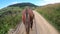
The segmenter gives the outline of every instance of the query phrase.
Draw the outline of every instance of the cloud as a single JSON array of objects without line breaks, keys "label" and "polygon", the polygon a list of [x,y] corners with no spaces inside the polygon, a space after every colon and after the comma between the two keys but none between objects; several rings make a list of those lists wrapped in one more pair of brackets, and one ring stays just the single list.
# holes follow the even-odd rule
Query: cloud
[{"label": "cloud", "polygon": [[45,2],[45,3],[49,4],[60,3],[60,0],[44,0]]},{"label": "cloud", "polygon": [[15,4],[19,2],[13,2],[10,4]]},{"label": "cloud", "polygon": [[37,3],[41,6],[49,4],[60,3],[60,0],[44,0],[40,3]]}]

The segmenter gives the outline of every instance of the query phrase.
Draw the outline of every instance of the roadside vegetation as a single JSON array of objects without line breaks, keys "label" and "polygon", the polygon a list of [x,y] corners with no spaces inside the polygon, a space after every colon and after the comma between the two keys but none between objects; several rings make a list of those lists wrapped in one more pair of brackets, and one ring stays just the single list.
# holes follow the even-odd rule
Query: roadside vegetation
[{"label": "roadside vegetation", "polygon": [[52,4],[40,7],[37,7],[36,10],[49,21],[51,25],[52,24],[60,33],[60,3],[56,3],[58,4]]},{"label": "roadside vegetation", "polygon": [[7,8],[0,9],[0,34],[7,34],[7,32],[8,32],[10,28],[15,28],[15,27],[19,22],[20,24],[21,18],[21,13],[22,9],[18,7],[5,7]]}]

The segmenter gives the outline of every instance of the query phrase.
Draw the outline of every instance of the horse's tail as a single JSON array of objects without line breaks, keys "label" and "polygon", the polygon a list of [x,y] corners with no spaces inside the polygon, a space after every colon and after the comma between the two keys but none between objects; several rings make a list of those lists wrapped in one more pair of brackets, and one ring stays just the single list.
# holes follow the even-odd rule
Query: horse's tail
[{"label": "horse's tail", "polygon": [[26,19],[28,19],[28,12],[26,8]]},{"label": "horse's tail", "polygon": [[30,26],[30,22],[29,24],[30,20],[28,10],[26,8],[26,27],[27,25],[26,29],[26,33],[29,34],[30,28],[29,30]]}]

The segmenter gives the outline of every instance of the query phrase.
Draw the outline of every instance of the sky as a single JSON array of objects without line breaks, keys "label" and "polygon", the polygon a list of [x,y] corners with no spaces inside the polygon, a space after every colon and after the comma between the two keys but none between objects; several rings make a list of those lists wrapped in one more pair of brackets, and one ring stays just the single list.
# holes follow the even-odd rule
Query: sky
[{"label": "sky", "polygon": [[39,6],[41,6],[49,4],[60,3],[60,0],[0,0],[0,9],[8,6],[14,4],[18,3],[29,2]]}]

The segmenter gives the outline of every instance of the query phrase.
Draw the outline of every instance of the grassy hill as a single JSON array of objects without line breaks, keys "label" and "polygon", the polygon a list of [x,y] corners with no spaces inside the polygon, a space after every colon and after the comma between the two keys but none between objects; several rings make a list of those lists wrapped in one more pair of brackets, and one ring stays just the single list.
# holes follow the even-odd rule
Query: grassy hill
[{"label": "grassy hill", "polygon": [[27,6],[32,7],[36,7],[36,5],[29,3],[19,3],[11,5],[10,5],[7,7],[0,9],[0,34],[8,34],[6,33],[10,30],[8,29],[15,28],[17,24],[21,22],[21,14],[23,9]]},{"label": "grassy hill", "polygon": [[60,32],[60,3],[55,3],[57,4],[51,4],[40,7],[37,7],[36,10],[47,19],[50,23],[51,24]]}]

